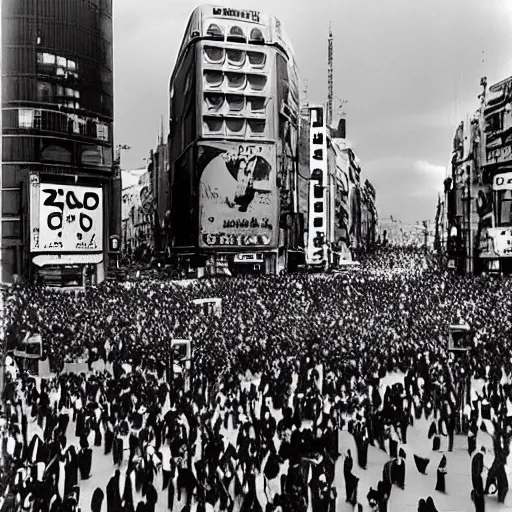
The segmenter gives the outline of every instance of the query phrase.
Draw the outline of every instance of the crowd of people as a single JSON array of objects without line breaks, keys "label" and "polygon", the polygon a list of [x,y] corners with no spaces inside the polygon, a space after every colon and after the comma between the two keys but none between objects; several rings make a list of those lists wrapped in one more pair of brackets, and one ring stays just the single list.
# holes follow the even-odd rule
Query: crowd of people
[{"label": "crowd of people", "polygon": [[[13,349],[26,332],[41,334],[52,375],[41,380],[20,371],[8,382],[4,393],[6,438],[1,479],[3,502],[1,511],[95,512],[175,510],[192,511],[334,511],[339,500],[348,502],[356,510],[386,511],[394,486],[404,489],[408,428],[422,417],[431,421],[427,442],[438,452],[441,438],[446,437],[451,452],[456,431],[466,433],[472,478],[471,498],[477,512],[483,511],[490,498],[504,503],[508,492],[507,461],[512,430],[511,281],[487,276],[463,277],[441,270],[432,256],[419,249],[382,248],[361,258],[360,270],[336,275],[297,274],[198,281],[187,286],[156,279],[105,283],[71,295],[39,286],[14,286],[6,297],[5,334],[8,349]],[[112,473],[104,488],[97,487],[89,503],[80,498],[80,482],[95,472],[93,450],[112,457]],[[367,468],[369,444],[389,455],[380,479],[365,497],[358,490],[359,473]],[[182,374],[168,372],[172,339],[189,339],[193,348],[193,368],[187,386]],[[446,348],[450,324],[461,321],[472,327],[473,341],[468,352],[452,360]],[[418,512],[434,512],[436,493],[446,492],[446,458],[438,464],[436,488],[418,501]],[[493,463],[487,471],[476,439],[483,430],[493,436]],[[222,315],[202,314],[192,299],[222,298]],[[90,371],[78,375],[61,372],[66,361],[77,359],[86,351]],[[404,379],[380,392],[380,383],[391,371],[402,374]],[[356,454],[340,443],[339,431],[346,431],[354,438]],[[412,454],[418,472],[424,474],[430,460],[423,454]],[[467,385],[471,378],[486,380],[481,394],[475,394]],[[336,465],[342,458],[344,487],[335,484]]]}]

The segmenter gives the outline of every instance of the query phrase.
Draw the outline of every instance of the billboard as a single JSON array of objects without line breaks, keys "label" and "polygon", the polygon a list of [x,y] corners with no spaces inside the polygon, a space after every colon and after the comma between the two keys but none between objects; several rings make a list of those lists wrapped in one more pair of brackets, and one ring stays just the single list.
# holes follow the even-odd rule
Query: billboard
[{"label": "billboard", "polygon": [[311,171],[310,186],[309,209],[309,222],[308,237],[307,260],[307,264],[319,264],[323,262],[325,258],[323,245],[326,238],[327,221],[326,210],[326,188],[328,175],[327,174],[327,148],[326,127],[324,111],[324,107],[310,107],[310,167]]},{"label": "billboard", "polygon": [[100,252],[103,248],[103,197],[101,188],[40,183],[38,174],[31,174],[30,183],[31,189],[30,212],[30,248],[31,252],[51,253],[56,252],[72,252],[76,253],[93,252]]},{"label": "billboard", "polygon": [[257,247],[275,248],[277,242],[277,216],[278,198],[276,186],[276,165],[275,146],[270,144],[239,143],[227,142],[212,142],[198,146],[199,197],[200,227],[199,246],[204,248],[225,247]]}]

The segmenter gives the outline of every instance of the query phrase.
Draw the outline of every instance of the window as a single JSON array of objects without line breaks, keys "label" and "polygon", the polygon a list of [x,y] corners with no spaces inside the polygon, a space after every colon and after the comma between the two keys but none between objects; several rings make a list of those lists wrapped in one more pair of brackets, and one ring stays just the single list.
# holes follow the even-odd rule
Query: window
[{"label": "window", "polygon": [[323,199],[323,187],[320,185],[314,185],[314,189],[313,190],[315,199]]},{"label": "window", "polygon": [[234,66],[238,67],[242,67],[245,62],[246,55],[244,51],[236,49],[227,49],[226,51],[227,55],[228,63]]},{"label": "window", "polygon": [[248,100],[250,107],[251,112],[258,112],[263,113],[265,110],[265,98],[263,97],[249,97]]},{"label": "window", "polygon": [[245,100],[244,96],[240,95],[228,95],[226,96],[230,111],[242,111],[245,105]]},{"label": "window", "polygon": [[206,71],[204,75],[208,86],[211,87],[219,87],[223,82],[223,74],[222,72],[214,71]]},{"label": "window", "polygon": [[259,68],[264,67],[266,60],[266,56],[265,54],[261,52],[249,51],[248,54],[249,62],[251,66]]},{"label": "window", "polygon": [[224,102],[224,95],[222,94],[209,93],[205,94],[205,98],[207,109],[210,111],[218,111],[222,106]]},{"label": "window", "polygon": [[2,193],[2,212],[1,210],[2,217],[8,217],[19,216],[20,214],[21,199],[19,190],[3,190]]},{"label": "window", "polygon": [[107,141],[108,139],[108,127],[107,125],[102,123],[98,123],[97,128],[97,138],[101,140]]},{"label": "window", "polygon": [[230,28],[227,40],[230,41],[246,42],[246,38],[243,31],[241,27],[235,25]]},{"label": "window", "polygon": [[225,56],[225,52],[223,48],[208,46],[204,48],[205,60],[212,63],[219,64],[223,63]]},{"label": "window", "polygon": [[265,40],[261,31],[257,28],[253,28],[251,31],[250,36],[250,43],[253,44],[264,44]]},{"label": "window", "polygon": [[56,62],[56,56],[52,54],[46,53],[42,53],[44,54],[38,54],[38,62],[45,64],[49,64],[54,65]]},{"label": "window", "polygon": [[323,208],[324,206],[323,201],[319,201],[314,203],[314,212],[317,213],[323,213]]},{"label": "window", "polygon": [[318,217],[313,219],[313,224],[315,228],[319,228],[323,227],[323,219],[322,217]]},{"label": "window", "polygon": [[34,110],[28,109],[20,109],[19,112],[19,128],[32,128],[34,125]]},{"label": "window", "polygon": [[212,117],[205,117],[204,120],[204,124],[205,132],[208,133],[218,133],[222,131],[223,125],[223,120],[218,118]]},{"label": "window", "polygon": [[224,33],[222,29],[216,24],[211,24],[208,28],[206,34],[208,37],[214,39],[219,40],[223,40],[224,38]]},{"label": "window", "polygon": [[18,220],[5,219],[2,223],[2,238],[9,239],[17,239],[21,238],[21,222]]},{"label": "window", "polygon": [[498,206],[497,210],[498,214],[497,223],[497,227],[508,227],[512,226],[512,190],[502,190],[497,192],[498,196]]},{"label": "window", "polygon": [[37,84],[38,96],[38,100],[42,102],[50,102],[52,99],[52,85],[46,82],[40,82]]},{"label": "window", "polygon": [[245,86],[246,80],[246,75],[242,73],[226,73],[226,77],[228,82],[228,86],[233,89],[241,89]]},{"label": "window", "polygon": [[247,76],[250,88],[255,91],[261,91],[263,90],[265,86],[267,81],[267,77],[262,75],[256,75],[250,74]]}]

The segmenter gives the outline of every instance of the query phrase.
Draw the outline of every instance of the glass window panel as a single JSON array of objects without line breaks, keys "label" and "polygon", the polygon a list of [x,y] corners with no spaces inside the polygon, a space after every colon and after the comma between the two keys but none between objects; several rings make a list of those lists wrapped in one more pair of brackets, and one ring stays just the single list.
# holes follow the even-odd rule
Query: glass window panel
[{"label": "glass window panel", "polygon": [[314,212],[317,213],[323,213],[323,208],[324,206],[323,201],[319,201],[321,202],[315,202],[314,205]]},{"label": "glass window panel", "polygon": [[75,90],[74,93],[74,97],[76,98],[80,98],[80,94],[79,91]]},{"label": "glass window panel", "polygon": [[56,93],[59,97],[60,96],[64,95],[64,88],[62,86],[58,85],[57,85],[56,89]]},{"label": "glass window panel", "polygon": [[246,82],[246,75],[241,73],[226,73],[226,75],[229,87],[235,89],[240,89],[244,87]]},{"label": "glass window panel", "polygon": [[228,61],[229,63],[240,67],[244,64],[245,60],[245,52],[241,50],[235,49],[226,49]]},{"label": "glass window panel", "polygon": [[65,58],[63,57],[58,56],[56,60],[57,65],[61,67],[66,68],[67,66],[67,62]]},{"label": "glass window panel", "polygon": [[247,76],[249,83],[250,88],[255,91],[262,91],[266,85],[267,79],[265,76],[261,75],[251,75],[251,74]]},{"label": "glass window panel", "polygon": [[74,90],[70,88],[65,88],[65,92],[66,96],[70,96],[73,97],[74,95]]},{"label": "glass window panel", "polygon": [[206,60],[215,63],[222,63],[224,59],[225,55],[224,49],[223,48],[215,47],[206,47],[205,46],[204,51],[206,58]]},{"label": "glass window panel", "polygon": [[213,111],[219,110],[222,106],[224,102],[224,96],[225,95],[221,94],[207,93],[209,94],[205,94],[205,99],[207,107],[208,110]]},{"label": "glass window panel", "polygon": [[205,74],[205,79],[207,83],[210,87],[218,87],[222,84],[223,80],[223,74],[222,72],[214,71],[206,71]]},{"label": "glass window panel", "polygon": [[43,53],[42,56],[42,62],[45,64],[55,64],[56,62],[56,56],[52,54],[47,53]]},{"label": "glass window panel", "polygon": [[20,109],[19,112],[19,128],[32,128],[34,123],[34,111],[31,109]]},{"label": "glass window panel", "polygon": [[3,217],[16,216],[20,215],[20,190],[3,190],[2,193],[2,213],[1,211]]},{"label": "glass window panel", "polygon": [[245,105],[245,100],[244,96],[240,95],[227,95],[226,97],[229,106],[229,110],[234,111],[242,111]]},{"label": "glass window panel", "polygon": [[244,128],[245,122],[243,119],[229,119],[227,120],[226,121],[226,126],[229,131],[233,133],[238,133],[242,132],[243,128]]},{"label": "glass window panel", "polygon": [[68,70],[75,70],[76,68],[76,63],[74,61],[70,60],[67,61],[67,66]]},{"label": "glass window panel", "polygon": [[323,218],[321,217],[317,218],[314,218],[313,220],[313,224],[315,228],[319,228],[323,227]]},{"label": "glass window panel", "polygon": [[252,112],[263,112],[265,109],[265,98],[263,97],[251,97],[248,99],[250,106],[250,108]]},{"label": "glass window panel", "polygon": [[260,52],[249,51],[248,54],[249,62],[251,66],[258,67],[263,67],[265,64],[266,60],[266,56],[264,53]]},{"label": "glass window panel", "polygon": [[253,119],[249,119],[249,121],[248,121],[250,129],[253,134],[263,134],[265,130],[265,127],[266,123],[264,119],[259,119],[257,120]]},{"label": "glass window panel", "polygon": [[204,118],[205,129],[207,132],[216,133],[221,132],[223,127],[223,120],[218,118],[208,117]]},{"label": "glass window panel", "polygon": [[8,238],[12,239],[12,238],[16,239],[21,237],[21,222],[18,220],[7,220],[9,221],[4,220],[2,223],[2,238]]}]

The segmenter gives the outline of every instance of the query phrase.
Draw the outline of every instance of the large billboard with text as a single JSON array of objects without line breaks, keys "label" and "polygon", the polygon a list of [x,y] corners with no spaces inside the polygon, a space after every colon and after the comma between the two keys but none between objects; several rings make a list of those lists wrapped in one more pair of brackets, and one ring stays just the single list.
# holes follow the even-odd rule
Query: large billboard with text
[{"label": "large billboard with text", "polygon": [[276,247],[278,227],[277,222],[278,196],[276,186],[276,163],[275,148],[274,144],[254,143],[210,142],[198,146],[198,155],[200,226],[199,246],[204,248],[235,247],[259,247],[271,249]]},{"label": "large billboard with text", "polygon": [[44,253],[65,252],[81,253],[88,252],[100,252],[103,248],[103,196],[101,188],[63,185],[48,183],[40,183],[37,174],[31,174],[30,227],[31,232],[30,241],[30,252],[40,252]]}]

